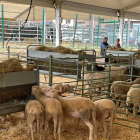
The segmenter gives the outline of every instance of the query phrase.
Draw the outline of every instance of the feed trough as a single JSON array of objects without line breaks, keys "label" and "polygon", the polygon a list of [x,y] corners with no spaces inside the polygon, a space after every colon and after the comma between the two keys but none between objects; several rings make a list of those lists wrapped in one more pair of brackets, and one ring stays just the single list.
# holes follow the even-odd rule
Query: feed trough
[{"label": "feed trough", "polygon": [[[1,75],[0,76],[0,116],[5,115],[6,115],[22,111],[24,111],[26,103],[29,100],[35,99],[36,98],[32,95],[31,94],[31,87],[35,85],[38,85],[39,79],[39,75],[38,68],[35,69],[37,70],[31,71],[25,71],[13,72],[5,73]],[[32,64],[35,62],[29,62]]]},{"label": "feed trough", "polygon": [[[73,66],[75,68],[74,73],[70,71],[66,71],[66,73],[63,68],[61,70],[57,71],[57,69],[52,70],[52,75],[56,76],[61,75],[63,75],[63,77],[77,79],[77,74],[78,74],[80,79],[80,76],[81,78],[79,70],[77,73],[77,67],[79,67],[79,69],[83,68],[79,65],[79,61],[86,59],[91,62],[95,62],[96,60],[96,51],[94,50],[81,50],[77,55],[75,54],[63,54],[55,52],[40,51],[29,49],[34,46],[35,47],[40,47],[37,45],[31,45],[27,47],[27,61],[31,61],[30,60],[37,62],[43,62],[47,64],[44,64],[49,66],[50,58],[51,55],[52,57],[52,67],[53,65],[53,64],[59,64],[61,66],[70,65],[68,66]],[[49,69],[44,70],[42,67],[39,67],[39,72],[47,75],[50,72]],[[92,52],[92,54],[83,54],[83,52]]]},{"label": "feed trough", "polygon": [[[122,51],[118,51],[110,50],[106,50],[106,57],[110,55],[113,56],[113,59],[119,60],[119,59],[125,62],[126,61],[130,63],[130,60],[128,58],[133,56],[135,53],[136,52]],[[105,62],[108,62],[108,58],[106,58]]]}]

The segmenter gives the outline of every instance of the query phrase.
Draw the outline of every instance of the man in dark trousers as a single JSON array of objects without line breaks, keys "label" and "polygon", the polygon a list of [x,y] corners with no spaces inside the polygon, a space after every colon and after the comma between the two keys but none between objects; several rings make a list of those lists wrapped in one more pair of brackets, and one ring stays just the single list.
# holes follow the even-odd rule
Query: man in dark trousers
[{"label": "man in dark trousers", "polygon": [[108,37],[104,37],[104,40],[101,44],[101,54],[100,52],[101,57],[105,57],[106,49],[110,47],[111,46],[107,43],[108,41]]}]

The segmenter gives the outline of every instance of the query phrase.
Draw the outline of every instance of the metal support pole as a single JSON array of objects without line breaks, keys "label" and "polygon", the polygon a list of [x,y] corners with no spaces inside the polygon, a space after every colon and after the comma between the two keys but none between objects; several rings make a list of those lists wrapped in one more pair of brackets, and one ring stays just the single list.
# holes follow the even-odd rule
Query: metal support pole
[{"label": "metal support pole", "polygon": [[126,47],[128,47],[128,43],[127,45],[128,41],[128,31],[129,33],[128,28],[128,23],[127,23],[126,36]]},{"label": "metal support pole", "polygon": [[38,37],[39,37],[38,34],[38,23],[36,23],[37,27],[37,44],[39,40]]},{"label": "metal support pole", "polygon": [[137,46],[138,48],[138,44],[139,32],[139,26],[138,28],[137,39]]},{"label": "metal support pole", "polygon": [[1,8],[2,16],[2,46],[4,49],[4,6],[5,5],[1,4]]},{"label": "metal support pole", "polygon": [[94,30],[94,14],[92,14],[91,17],[91,24],[90,37],[90,45],[93,46],[93,42]]},{"label": "metal support pole", "polygon": [[128,19],[128,27],[127,40],[127,47],[129,47],[129,39],[130,33],[129,35],[130,31],[129,33],[130,29],[130,19]]},{"label": "metal support pole", "polygon": [[119,35],[120,41],[120,45],[123,46],[123,36],[124,24],[124,16],[120,18],[120,24]]},{"label": "metal support pole", "polygon": [[109,68],[108,81],[109,85],[108,83],[108,91],[109,93],[108,93],[107,98],[111,97],[110,96],[109,94],[110,93],[110,89],[111,84],[110,83],[111,71],[111,55],[109,55]]},{"label": "metal support pole", "polygon": [[8,59],[10,59],[10,46],[8,46]]},{"label": "metal support pole", "polygon": [[52,60],[53,56],[51,55],[50,54],[49,65],[49,86],[52,86]]},{"label": "metal support pole", "polygon": [[115,43],[115,21],[114,19],[114,24],[113,37],[113,46]]},{"label": "metal support pole", "polygon": [[61,44],[61,25],[62,21],[61,12],[61,3],[58,3],[56,9],[55,8],[56,16],[56,46],[60,46]]},{"label": "metal support pole", "polygon": [[21,42],[20,33],[20,19],[19,22],[19,47],[20,45],[20,40]]},{"label": "metal support pole", "polygon": [[46,8],[44,6],[43,11],[43,15],[42,28],[42,45],[45,45],[45,32],[46,28],[45,30],[46,24]]},{"label": "metal support pole", "polygon": [[99,36],[100,24],[100,15],[98,18],[98,25],[97,38],[97,46],[98,48]]},{"label": "metal support pole", "polygon": [[75,26],[74,32],[73,43],[73,47],[74,49],[75,37],[77,25],[78,13],[76,13]]}]

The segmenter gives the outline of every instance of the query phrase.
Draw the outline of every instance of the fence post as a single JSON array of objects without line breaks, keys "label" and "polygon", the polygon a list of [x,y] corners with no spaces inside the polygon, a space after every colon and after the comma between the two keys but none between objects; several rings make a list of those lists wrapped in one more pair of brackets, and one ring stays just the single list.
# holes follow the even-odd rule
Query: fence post
[{"label": "fence post", "polygon": [[44,6],[43,11],[43,15],[42,28],[42,45],[45,45],[45,32],[46,22],[45,18],[46,20],[46,8]]},{"label": "fence post", "polygon": [[51,55],[50,54],[49,61],[49,86],[52,86],[52,60],[53,56]]},{"label": "fence post", "polygon": [[84,28],[82,28],[82,44],[83,46],[84,34]]},{"label": "fence post", "polygon": [[1,8],[2,16],[2,46],[4,49],[4,13],[3,8],[4,10],[4,6],[5,5],[1,4]]},{"label": "fence post", "polygon": [[82,97],[84,97],[84,62],[82,62],[82,66],[83,70],[82,68],[83,71],[81,71],[82,73],[83,78],[82,81]]},{"label": "fence post", "polygon": [[109,55],[109,67],[108,80],[108,93],[107,98],[111,97],[110,96],[109,94],[110,92],[110,77],[111,73],[110,75],[111,71],[111,55]]},{"label": "fence post", "polygon": [[73,43],[73,47],[74,49],[75,37],[77,25],[78,13],[76,13],[75,26],[74,32]]},{"label": "fence post", "polygon": [[37,44],[39,40],[38,37],[39,37],[38,34],[38,23],[36,23],[37,27]]},{"label": "fence post", "polygon": [[8,59],[10,59],[10,46],[8,46]]},{"label": "fence post", "polygon": [[113,37],[113,46],[115,43],[115,21],[114,19],[114,24]]},{"label": "fence post", "polygon": [[138,28],[137,39],[137,46],[138,48],[138,43],[139,31],[139,26]]},{"label": "fence post", "polygon": [[128,43],[127,45],[128,41],[128,23],[127,23],[126,36],[126,47],[128,47]]},{"label": "fence post", "polygon": [[98,46],[99,36],[100,24],[100,15],[98,18],[98,25],[97,38],[97,48]]},{"label": "fence post", "polygon": [[21,41],[20,36],[20,19],[19,22],[19,47],[20,45],[20,39]]}]

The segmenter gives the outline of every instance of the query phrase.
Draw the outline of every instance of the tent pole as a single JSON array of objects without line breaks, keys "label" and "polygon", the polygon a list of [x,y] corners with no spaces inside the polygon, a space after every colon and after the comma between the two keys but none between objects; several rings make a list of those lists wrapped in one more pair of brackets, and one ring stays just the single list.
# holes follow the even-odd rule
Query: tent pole
[{"label": "tent pole", "polygon": [[97,48],[98,46],[99,40],[99,36],[100,24],[100,15],[98,18],[98,26],[97,39]]},{"label": "tent pole", "polygon": [[60,46],[61,44],[61,25],[62,21],[61,12],[61,3],[58,3],[56,9],[55,8],[56,16],[56,46]]},{"label": "tent pole", "polygon": [[1,7],[2,11],[1,9],[2,13],[2,46],[4,49],[4,12],[3,8],[4,10],[4,6],[5,5],[1,4]]},{"label": "tent pole", "polygon": [[78,13],[76,13],[75,26],[74,32],[73,43],[73,49],[74,47],[75,41],[75,37],[77,25]]}]

